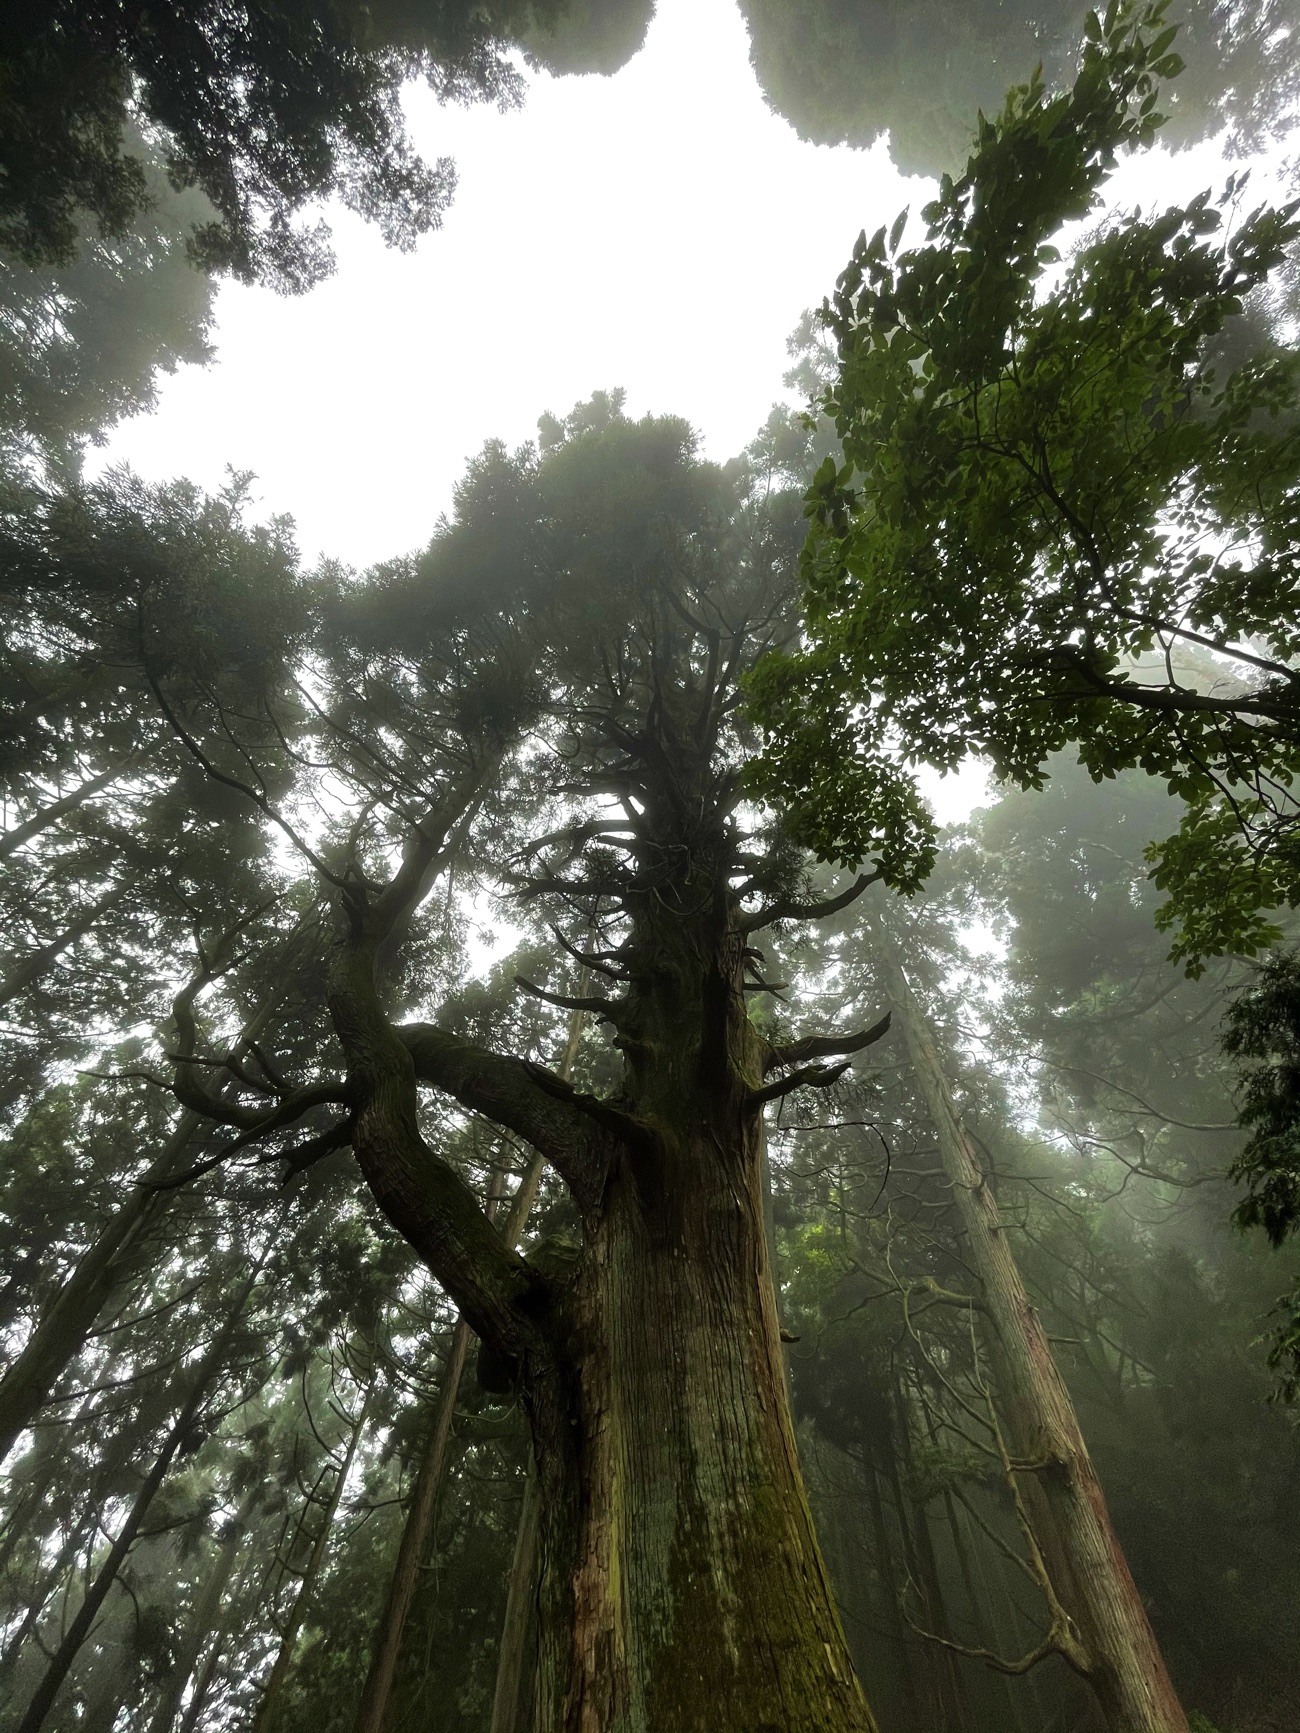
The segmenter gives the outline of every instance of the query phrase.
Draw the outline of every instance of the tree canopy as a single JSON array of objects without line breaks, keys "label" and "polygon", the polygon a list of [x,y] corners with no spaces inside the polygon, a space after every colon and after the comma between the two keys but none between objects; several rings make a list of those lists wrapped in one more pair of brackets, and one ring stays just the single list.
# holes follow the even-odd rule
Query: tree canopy
[{"label": "tree canopy", "polygon": [[[287,517],[256,521],[245,474],[218,491],[80,468],[82,449],[207,343],[211,282],[188,262],[204,201],[119,55],[154,202],[115,237],[75,200],[76,257],[14,270],[0,299],[0,794],[0,1728],[5,1733],[525,1733],[1046,1733],[1281,1733],[1300,1694],[1300,1463],[1296,960],[1256,960],[1291,899],[1291,355],[1258,306],[1297,231],[1293,213],[1189,207],[1095,227],[1065,265],[1049,252],[1064,220],[1089,222],[1115,153],[1150,138],[1173,43],[1155,7],[1096,21],[1072,92],[1022,85],[929,210],[926,242],[864,238],[825,317],[795,331],[790,380],[821,412],[776,410],[739,457],[709,463],[690,424],[599,390],[516,448],[491,440],[468,464],[427,546],[361,572],[301,558]],[[346,166],[387,65],[508,65],[507,43],[555,66],[608,68],[642,38],[646,4],[589,0],[560,15],[399,4],[369,11],[198,7],[174,28],[231,75],[216,107],[275,156],[274,121],[344,107],[318,190]],[[909,781],[908,758],[948,765],[985,750],[1004,776],[987,810],[940,834]],[[261,245],[304,209],[282,187],[250,205],[250,270],[279,269]],[[245,55],[271,41],[299,58],[269,105]],[[150,6],[83,19],[160,35],[172,21]],[[355,46],[399,47],[353,82]],[[300,78],[343,45],[303,112]],[[1178,958],[1152,918],[1167,891]]]},{"label": "tree canopy", "polygon": [[1059,264],[1059,230],[1093,215],[1116,153],[1156,135],[1158,82],[1179,70],[1162,6],[1092,17],[1081,73],[1069,91],[1052,94],[1038,77],[1013,91],[997,121],[984,121],[965,173],[924,209],[924,243],[900,249],[906,220],[859,243],[823,315],[838,347],[838,371],[824,402],[843,447],[814,477],[802,569],[807,641],[765,665],[752,684],[753,711],[769,733],[766,766],[754,786],[795,798],[794,833],[824,856],[856,862],[878,850],[882,812],[893,814],[894,834],[881,866],[896,885],[915,886],[932,860],[932,831],[902,761],[919,759],[947,770],[978,752],[1009,780],[1040,785],[1049,755],[1069,743],[1098,778],[1134,765],[1162,777],[1185,804],[1180,830],[1152,852],[1153,872],[1169,899],[1160,916],[1189,966],[1222,949],[1259,950],[1278,936],[1271,910],[1300,899],[1291,780],[1300,761],[1296,708],[1297,351],[1268,338],[1233,355],[1233,326],[1282,265],[1298,233],[1296,206],[1246,208],[1233,181],[1220,206],[1206,193],[1183,207],[1103,221]]},{"label": "tree canopy", "polygon": [[[818,0],[795,9],[774,0],[740,0],[751,38],[751,58],[767,100],[801,135],[817,143],[868,145],[887,131],[892,158],[904,172],[934,174],[953,169],[965,156],[974,115],[997,112],[1007,91],[1039,59],[1048,83],[1068,82],[1073,72],[1087,9],[1084,0],[978,0],[956,7],[939,0]],[[1188,70],[1169,100],[1168,140],[1183,144],[1225,128],[1236,147],[1251,147],[1284,127],[1300,85],[1300,57],[1292,0],[1263,0],[1244,9],[1225,0],[1182,0],[1174,13]]]},{"label": "tree canopy", "polygon": [[210,209],[191,227],[190,254],[203,269],[297,293],[333,268],[326,224],[303,218],[304,209],[332,196],[377,225],[387,244],[407,249],[439,222],[456,185],[449,158],[426,164],[409,141],[399,104],[403,82],[422,76],[442,101],[519,102],[523,84],[508,49],[525,38],[562,68],[612,70],[641,43],[648,10],[587,3],[567,22],[564,0],[461,0],[425,5],[389,0],[373,4],[203,0],[180,8],[159,0],[124,7],[109,0],[17,0],[0,20],[0,244],[29,266],[69,265],[87,220],[108,238],[124,237],[152,201],[147,165],[132,128],[144,127],[161,151],[174,187],[201,191]]}]

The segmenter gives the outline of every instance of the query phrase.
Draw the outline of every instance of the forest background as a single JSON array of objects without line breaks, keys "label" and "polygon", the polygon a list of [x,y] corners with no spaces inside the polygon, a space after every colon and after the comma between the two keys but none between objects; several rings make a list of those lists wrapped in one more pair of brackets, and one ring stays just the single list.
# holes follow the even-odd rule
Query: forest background
[{"label": "forest background", "polygon": [[[477,1364],[448,1292],[360,1184],[320,1009],[330,915],[351,848],[381,883],[435,753],[464,796],[418,870],[429,899],[402,944],[380,937],[387,1010],[540,1064],[593,1099],[618,1085],[593,986],[626,889],[594,831],[575,839],[545,751],[596,786],[602,761],[573,719],[631,700],[609,673],[611,643],[633,665],[640,592],[666,559],[700,597],[790,591],[805,490],[834,435],[796,410],[833,377],[834,355],[811,320],[789,340],[789,404],[716,435],[733,460],[709,466],[685,421],[632,418],[615,390],[543,419],[534,446],[496,421],[488,353],[542,350],[550,326],[512,249],[503,304],[470,351],[474,389],[414,392],[403,358],[448,342],[427,310],[382,366],[421,408],[362,420],[449,426],[377,492],[329,366],[311,411],[367,508],[343,554],[388,557],[362,574],[300,554],[287,519],[264,520],[243,475],[218,490],[210,456],[244,459],[218,414],[189,449],[186,399],[231,315],[234,351],[272,292],[316,358],[342,321],[352,218],[336,215],[341,265],[285,244],[272,190],[194,266],[191,225],[212,222],[201,188],[171,189],[154,155],[146,204],[102,237],[81,208],[69,242],[6,228],[4,327],[6,700],[4,1334],[4,1712],[19,1727],[357,1726],[391,1631],[390,1726],[525,1727],[533,1688],[537,1496],[519,1390],[508,1365]],[[1293,1252],[1232,1229],[1239,1079],[1220,1026],[1260,959],[1217,957],[1196,981],[1168,959],[1144,848],[1177,824],[1176,801],[1136,771],[1096,783],[1062,754],[1042,792],[1005,790],[945,837],[925,888],[905,903],[874,889],[811,926],[803,918],[847,884],[763,828],[749,892],[770,919],[749,985],[753,1024],[777,1050],[877,1022],[905,970],[1078,1414],[1153,1629],[1192,1722],[1238,1732],[1294,1727],[1300,1631],[1294,1397]],[[1035,1653],[1054,1614],[976,1340],[969,1244],[917,1048],[900,1019],[845,1072],[788,1077],[766,1110],[767,1220],[801,1460],[853,1661],[885,1729],[1088,1728],[1100,1711],[1057,1647],[1021,1673],[986,1664]],[[819,144],[878,134],[910,173],[959,167],[970,116],[1040,59],[1064,76],[1077,19],[1027,18],[946,44],[937,92],[932,18],[864,39],[833,6],[815,14],[827,35],[789,46],[781,8],[746,9],[766,98]],[[1293,74],[1284,10],[1235,29],[1230,77],[1212,5],[1193,17],[1175,140],[1262,155],[1258,177],[1284,184]],[[577,1225],[559,1167],[541,1173],[520,1131],[453,1087],[424,1105],[421,1134],[544,1266],[572,1255]],[[503,14],[504,55],[465,51],[442,94],[514,101],[512,43],[598,79],[638,46],[645,20],[592,8],[569,22]],[[430,402],[464,401],[497,434],[465,472],[425,553],[393,557],[401,523],[430,523],[429,472],[465,428]],[[808,246],[777,224],[778,247],[816,265],[790,314],[828,288],[866,213],[836,159],[836,232]],[[535,745],[465,793],[465,772],[522,725]],[[1251,314],[1275,335],[1293,335],[1285,271]],[[557,278],[582,310],[612,298],[572,257]],[[394,1565],[416,1515],[409,1601],[392,1620]],[[393,202],[352,176],[356,221],[389,222]],[[709,376],[707,326],[693,347],[670,339],[685,379]],[[878,144],[871,157],[889,218],[906,200]],[[1212,178],[1192,151],[1133,173]],[[442,220],[452,181],[444,167],[423,190],[427,222]],[[537,599],[557,568],[573,583],[558,614]],[[210,493],[170,480],[190,448]],[[915,126],[917,80],[931,90],[932,123]]]}]

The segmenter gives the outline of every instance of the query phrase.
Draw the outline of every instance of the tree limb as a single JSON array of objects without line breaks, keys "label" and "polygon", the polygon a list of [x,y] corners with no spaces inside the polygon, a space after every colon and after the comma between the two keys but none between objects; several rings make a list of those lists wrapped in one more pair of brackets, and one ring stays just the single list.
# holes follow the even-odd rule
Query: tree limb
[{"label": "tree limb", "polygon": [[563,1009],[586,1012],[617,1026],[624,1007],[619,1003],[600,996],[581,996],[577,997],[558,995],[541,988],[517,973],[514,980],[521,989],[540,1000]]},{"label": "tree limb", "polygon": [[801,902],[790,899],[778,899],[744,920],[741,925],[744,932],[754,932],[777,921],[810,921],[823,919],[848,906],[872,884],[883,876],[880,868],[869,874],[861,874],[844,892],[823,901]]},{"label": "tree limb", "polygon": [[571,1087],[544,1069],[517,1058],[499,1055],[429,1024],[407,1024],[393,1031],[409,1053],[417,1079],[446,1091],[467,1108],[519,1134],[554,1166],[581,1204],[595,1202],[603,1176],[603,1161],[593,1146],[591,1116],[584,1111]]},{"label": "tree limb", "polygon": [[856,1053],[879,1040],[888,1032],[891,1024],[891,1013],[887,1012],[880,1020],[865,1031],[851,1035],[813,1036],[803,1038],[783,1046],[770,1048],[764,1067],[764,1072],[809,1061]]},{"label": "tree limb", "polygon": [[751,1106],[757,1106],[782,1097],[801,1087],[827,1087],[844,1075],[850,1068],[847,1061],[837,1066],[830,1067],[811,1065],[790,1072],[785,1076],[750,1092],[748,1099]]}]

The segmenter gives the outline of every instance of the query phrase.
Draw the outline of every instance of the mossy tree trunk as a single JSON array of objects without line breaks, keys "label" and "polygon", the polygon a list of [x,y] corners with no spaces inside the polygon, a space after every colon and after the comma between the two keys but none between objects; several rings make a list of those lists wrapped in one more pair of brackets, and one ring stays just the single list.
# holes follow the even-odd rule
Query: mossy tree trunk
[{"label": "mossy tree trunk", "polygon": [[[867,879],[817,907],[800,900],[800,860],[741,829],[739,674],[778,634],[789,547],[758,525],[734,542],[706,502],[725,493],[720,475],[698,476],[702,516],[670,534],[671,512],[686,509],[694,472],[681,428],[626,427],[610,449],[648,448],[635,482],[655,500],[628,571],[622,506],[613,542],[580,540],[580,566],[597,559],[600,581],[582,603],[550,718],[564,781],[546,790],[548,828],[505,869],[524,894],[547,898],[563,943],[606,990],[571,997],[530,989],[609,1028],[623,1061],[621,1082],[599,1097],[526,1058],[502,1055],[437,1025],[395,1022],[380,989],[384,965],[474,813],[496,785],[506,746],[456,720],[456,750],[439,754],[435,794],[412,816],[408,779],[389,804],[407,823],[401,864],[377,879],[378,850],[329,875],[339,920],[327,1001],[347,1074],[292,1091],[275,1108],[240,1106],[241,1142],[272,1134],[327,1105],[340,1115],[329,1147],[349,1140],[376,1203],[443,1285],[480,1341],[479,1379],[518,1396],[530,1422],[539,1494],[538,1733],[873,1733],[817,1545],[794,1446],[763,1220],[761,1119],[765,1103],[799,1087],[826,1084],[882,1029],[769,1043],[746,1013],[759,961],[751,939],[771,921],[815,919],[845,906]],[[567,1192],[577,1226],[572,1244],[515,1251],[489,1219],[481,1198],[423,1134],[420,1089],[433,1089],[531,1145]],[[624,498],[600,469],[582,508],[599,515]],[[574,443],[577,469],[604,449],[594,436]]]},{"label": "mossy tree trunk", "polygon": [[[734,842],[716,788],[680,789],[709,757],[695,750],[669,766],[673,788],[645,786],[643,824],[665,859],[683,863],[645,895],[625,898],[630,929],[617,968],[628,987],[622,999],[560,1000],[611,1023],[626,1063],[623,1089],[607,1100],[584,1095],[552,1071],[491,1053],[434,1026],[388,1024],[375,985],[374,958],[404,900],[398,879],[379,900],[352,899],[333,974],[332,1015],[348,1056],[354,1146],[378,1203],[445,1282],[483,1343],[479,1373],[520,1391],[532,1428],[541,1496],[537,1727],[545,1733],[719,1733],[800,1727],[811,1733],[871,1733],[875,1726],[854,1674],[807,1507],[792,1434],[763,1218],[761,1119],[764,1100],[839,1072],[801,1062],[862,1047],[868,1036],[769,1047],[745,1013],[748,930],[771,909],[747,920],[731,887]],[[582,1223],[580,1244],[523,1260],[508,1249],[463,1181],[433,1154],[419,1132],[417,1082],[432,1084],[531,1142],[567,1182]],[[426,819],[421,847],[433,851],[453,815]],[[425,874],[413,849],[402,871],[417,885]],[[693,813],[690,846],[678,843],[682,810]]]},{"label": "mossy tree trunk", "polygon": [[529,1370],[525,1384],[539,1447],[542,1518],[537,1726],[544,1730],[865,1729],[872,1725],[857,1685],[813,1530],[795,1453],[766,1257],[754,1138],[726,1144],[699,1125],[685,1128],[673,1157],[694,1175],[687,1189],[625,1161],[611,1182],[571,1297],[569,1355],[560,1380]]}]

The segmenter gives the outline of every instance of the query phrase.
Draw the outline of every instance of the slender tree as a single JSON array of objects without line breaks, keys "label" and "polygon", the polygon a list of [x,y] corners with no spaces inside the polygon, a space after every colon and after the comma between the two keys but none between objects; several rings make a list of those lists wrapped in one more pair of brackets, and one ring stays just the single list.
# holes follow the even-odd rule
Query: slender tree
[{"label": "slender tree", "polygon": [[38,1733],[50,1714],[61,1687],[116,1580],[176,1456],[190,1434],[215,1381],[222,1372],[243,1319],[244,1309],[261,1273],[260,1261],[237,1290],[224,1322],[196,1364],[179,1378],[179,1405],[161,1445],[105,1557],[91,1581],[18,1726],[18,1733]]},{"label": "slender tree", "polygon": [[1025,1291],[990,1184],[959,1117],[931,1032],[898,963],[891,958],[886,964],[891,996],[920,1088],[931,1117],[994,1338],[994,1353],[1005,1386],[1014,1467],[1042,1491],[1030,1507],[1043,1509],[1049,1529],[1036,1537],[1053,1578],[1052,1628],[1044,1642],[1088,1680],[1114,1733],[1136,1733],[1137,1728],[1185,1733],[1187,1724],[1117,1537],[1068,1392],[1056,1366],[1043,1326]]},{"label": "slender tree", "polygon": [[350,1476],[357,1451],[365,1432],[377,1386],[373,1371],[356,1414],[348,1419],[346,1446],[340,1460],[332,1465],[330,1491],[317,1514],[318,1525],[282,1630],[276,1656],[262,1692],[255,1724],[255,1733],[267,1733],[276,1726],[283,1691],[291,1672],[304,1623],[308,1615],[329,1544],[336,1515]]}]

